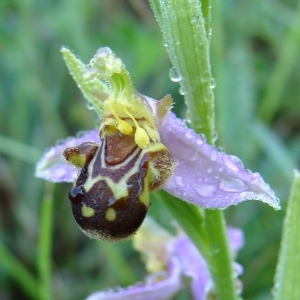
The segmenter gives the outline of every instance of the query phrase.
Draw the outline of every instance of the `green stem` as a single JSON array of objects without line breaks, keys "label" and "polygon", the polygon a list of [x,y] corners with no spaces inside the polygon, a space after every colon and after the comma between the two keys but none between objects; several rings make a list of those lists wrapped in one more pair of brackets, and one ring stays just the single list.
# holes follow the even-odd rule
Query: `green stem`
[{"label": "green stem", "polygon": [[[189,116],[192,128],[198,133],[205,134],[208,142],[213,145],[215,128],[214,121],[214,95],[213,91],[214,85],[212,81],[209,52],[210,44],[210,1],[202,1],[202,7],[200,1],[196,0],[150,0],[154,13],[163,33],[165,42],[173,65],[182,77],[180,84],[185,93],[185,102],[188,108]],[[235,284],[235,278],[233,270],[233,263],[226,232],[226,226],[224,217],[222,211],[216,210],[206,210],[204,223],[205,233],[196,229],[202,226],[203,221],[199,220],[200,224],[184,228],[189,236],[194,242],[201,241],[206,244],[206,247],[198,243],[198,246],[208,263],[210,271],[214,280],[217,295],[219,300],[229,300],[238,299],[237,290]],[[164,201],[174,214],[181,224],[189,224],[187,219],[192,219],[191,215],[181,216],[185,214],[173,208],[167,201]],[[194,237],[195,232],[200,238]],[[203,249],[209,249],[209,252],[203,251]]]},{"label": "green stem", "polygon": [[207,38],[210,40],[211,30],[211,0],[203,0],[201,1],[202,5],[202,10],[203,18],[205,22],[205,29]]},{"label": "green stem", "polygon": [[6,248],[4,244],[0,240],[0,264],[10,275],[24,290],[30,298],[35,299],[39,299],[38,291],[37,290],[38,282],[34,277],[16,257]]},{"label": "green stem", "polygon": [[233,264],[231,252],[229,246],[224,215],[222,211],[218,210],[206,210],[205,212],[206,222],[205,222],[207,234],[208,234],[210,245],[210,251],[209,266],[213,279],[215,283],[216,292],[219,297],[218,299],[230,300],[233,299],[238,299],[236,284],[236,277],[234,274]]},{"label": "green stem", "polygon": [[46,185],[44,198],[42,204],[41,218],[40,231],[40,238],[38,248],[37,265],[39,277],[39,291],[40,299],[47,300],[53,299],[51,292],[51,264],[52,266],[51,257],[52,243],[53,221],[53,196],[54,184],[47,181]]},{"label": "green stem", "polygon": [[[209,40],[207,37],[206,27],[201,8],[201,3],[197,0],[150,0],[151,5],[164,35],[164,38],[171,61],[173,65],[182,78],[179,82],[181,86],[181,93],[184,94],[186,104],[188,108],[188,118],[192,126],[196,131],[205,135],[208,141],[213,141],[214,137],[214,93],[213,95],[214,82],[211,73],[209,57]],[[209,6],[203,8],[207,13],[209,10]],[[207,0],[206,5],[210,5]]]}]

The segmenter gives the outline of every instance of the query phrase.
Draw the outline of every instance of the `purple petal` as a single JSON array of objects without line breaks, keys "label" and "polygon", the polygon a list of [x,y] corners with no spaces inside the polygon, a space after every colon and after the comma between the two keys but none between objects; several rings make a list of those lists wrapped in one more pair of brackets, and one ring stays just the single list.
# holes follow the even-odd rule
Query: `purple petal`
[{"label": "purple petal", "polygon": [[243,247],[245,242],[243,233],[241,229],[232,227],[228,227],[227,230],[228,237],[229,239],[230,247],[233,253],[235,253]]},{"label": "purple petal", "polygon": [[173,255],[177,257],[181,264],[182,272],[184,275],[192,278],[191,289],[195,300],[205,300],[208,293],[213,285],[212,277],[211,276],[206,263],[204,259],[194,245],[187,236],[182,236],[177,239],[173,246]]},{"label": "purple petal", "polygon": [[77,171],[73,166],[69,165],[63,160],[62,156],[62,152],[65,148],[75,146],[80,144],[84,142],[91,142],[100,143],[99,133],[96,128],[95,130],[88,132],[83,133],[80,137],[71,137],[65,140],[57,146],[52,147],[48,150],[45,153],[41,159],[37,164],[36,171],[36,176],[53,182],[70,182],[74,181],[77,177]]},{"label": "purple petal", "polygon": [[161,139],[163,143],[169,150],[173,156],[176,162],[176,169],[174,174],[164,187],[165,190],[177,197],[190,203],[207,208],[225,208],[231,205],[235,205],[246,200],[259,200],[268,204],[276,209],[280,209],[279,202],[274,193],[264,181],[259,174],[244,170],[242,163],[237,157],[226,154],[217,150],[206,143],[204,138],[198,135],[186,126],[182,120],[178,118],[170,111],[165,118],[163,123],[159,128]]},{"label": "purple petal", "polygon": [[[147,280],[145,284],[137,284],[133,286],[129,287],[125,289],[111,290],[107,291],[97,292],[89,296],[86,300],[118,300],[116,299],[125,300],[149,300],[170,299],[182,288],[181,283],[181,279],[179,263],[175,258],[169,263],[168,273],[162,272],[157,273],[150,276]],[[160,280],[161,275],[167,276],[164,279]]]}]

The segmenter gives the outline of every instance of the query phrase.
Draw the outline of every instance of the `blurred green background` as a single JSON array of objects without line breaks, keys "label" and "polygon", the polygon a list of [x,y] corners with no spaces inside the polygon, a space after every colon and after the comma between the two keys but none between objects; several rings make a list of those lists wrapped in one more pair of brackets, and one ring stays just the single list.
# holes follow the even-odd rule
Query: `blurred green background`
[{"label": "blurred green background", "polygon": [[[139,0],[124,1],[68,0],[42,1],[38,0],[6,1],[0,3],[0,250],[6,248],[36,277],[42,200],[45,196],[52,197],[51,187],[41,180],[34,177],[35,164],[46,149],[60,140],[81,131],[94,128],[97,116],[86,108],[86,103],[68,72],[60,53],[60,47],[65,44],[87,63],[100,46],[109,46],[125,62],[136,88],[142,93],[158,99],[170,92],[176,102],[175,110],[178,115],[185,117],[185,109],[182,96],[178,92],[179,85],[169,79],[171,65],[163,44],[162,37],[147,1]],[[218,135],[217,144],[228,153],[240,156],[246,168],[260,172],[282,201],[283,211],[276,212],[266,205],[256,201],[249,201],[226,210],[228,224],[242,228],[246,237],[246,243],[237,260],[244,266],[243,282],[245,299],[270,299],[285,207],[292,179],[292,169],[300,166],[300,2],[291,0],[240,1],[234,0],[212,0],[212,44],[211,48],[213,75],[216,80],[216,120]],[[54,219],[52,257],[52,278],[53,299],[82,299],[94,291],[108,287],[129,285],[143,278],[145,271],[138,255],[132,248],[130,241],[119,244],[113,244],[91,240],[83,235],[73,220],[67,195],[71,184],[56,184],[54,191]],[[5,265],[0,261],[0,299],[31,299]],[[150,214],[169,229],[172,218],[162,205],[153,201]],[[188,299],[187,294],[182,294],[181,299]]]}]

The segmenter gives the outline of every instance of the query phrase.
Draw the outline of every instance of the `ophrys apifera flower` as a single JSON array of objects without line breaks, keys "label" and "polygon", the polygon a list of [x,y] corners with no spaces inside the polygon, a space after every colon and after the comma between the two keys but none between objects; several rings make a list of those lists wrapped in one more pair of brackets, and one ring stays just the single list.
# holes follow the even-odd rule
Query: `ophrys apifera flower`
[{"label": "ophrys apifera flower", "polygon": [[246,200],[260,200],[278,209],[278,200],[259,174],[244,170],[242,163],[238,158],[226,154],[207,144],[204,137],[198,135],[186,126],[185,122],[179,119],[171,112],[172,98],[168,95],[158,101],[142,95],[135,90],[124,64],[109,48],[100,48],[89,64],[85,65],[67,49],[63,47],[62,52],[71,73],[89,103],[101,117],[100,128],[84,134],[77,138],[69,138],[63,143],[48,150],[38,164],[36,175],[55,182],[64,181],[75,183],[69,194],[74,218],[83,231],[90,237],[113,240],[125,239],[135,233],[145,218],[150,205],[149,192],[161,188],[187,202],[207,208],[224,208]]}]

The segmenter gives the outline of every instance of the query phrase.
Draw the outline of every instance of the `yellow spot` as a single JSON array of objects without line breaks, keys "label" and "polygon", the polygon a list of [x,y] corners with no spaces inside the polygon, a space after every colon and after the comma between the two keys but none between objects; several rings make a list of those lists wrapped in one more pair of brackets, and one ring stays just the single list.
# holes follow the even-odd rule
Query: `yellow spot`
[{"label": "yellow spot", "polygon": [[116,217],[116,213],[115,209],[111,208],[109,208],[106,213],[106,214],[105,218],[109,221],[115,221]]},{"label": "yellow spot", "polygon": [[82,210],[82,214],[84,217],[88,217],[89,218],[94,216],[95,215],[95,211],[94,209],[89,207],[84,204],[83,205],[81,209]]},{"label": "yellow spot", "polygon": [[83,167],[86,162],[86,156],[82,155],[78,155],[71,158],[73,159],[71,160],[74,166],[75,165],[77,167]]}]

